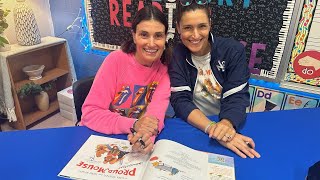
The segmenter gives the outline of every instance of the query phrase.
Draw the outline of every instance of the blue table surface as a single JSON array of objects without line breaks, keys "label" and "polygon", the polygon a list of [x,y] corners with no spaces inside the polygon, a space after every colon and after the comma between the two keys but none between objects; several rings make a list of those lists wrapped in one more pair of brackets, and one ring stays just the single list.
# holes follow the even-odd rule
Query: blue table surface
[{"label": "blue table surface", "polygon": [[[222,154],[234,157],[236,174],[236,179],[241,180],[270,180],[279,179],[300,180],[304,179],[310,166],[320,160],[320,121],[319,117],[320,112],[320,108],[306,109],[267,112],[263,113],[249,113],[245,127],[241,129],[241,133],[252,137],[255,141],[257,151],[263,156],[259,159],[242,159],[232,152],[221,146],[215,141],[209,139],[207,135],[178,118],[174,119],[167,119],[165,122],[165,128],[157,139],[169,139],[181,143],[194,149],[215,153]],[[0,133],[0,179],[41,179],[45,180],[54,179],[63,179],[56,176],[73,156],[89,136],[93,134],[126,139],[126,135],[105,135],[93,131],[85,127],[68,127],[66,128],[53,128],[49,129],[3,132]],[[210,119],[217,120],[215,115]]]}]

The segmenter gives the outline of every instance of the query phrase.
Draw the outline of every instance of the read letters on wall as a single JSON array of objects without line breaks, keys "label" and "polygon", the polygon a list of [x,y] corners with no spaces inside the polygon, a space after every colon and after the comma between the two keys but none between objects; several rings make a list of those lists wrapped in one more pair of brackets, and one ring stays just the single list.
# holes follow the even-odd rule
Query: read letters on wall
[{"label": "read letters on wall", "polygon": [[[268,78],[276,79],[287,36],[294,6],[296,0],[212,0],[210,7],[212,11],[212,31],[215,36],[231,37],[239,41],[245,46],[247,59],[251,73]],[[137,11],[146,5],[151,3],[159,8],[167,15],[169,23],[169,32],[168,39],[174,39],[176,42],[178,38],[175,34],[175,18],[176,4],[175,0],[154,0],[153,2],[140,0],[85,0],[86,8],[86,12],[91,41],[94,48],[110,50],[119,49],[120,46],[131,34],[130,28],[132,19]]]}]

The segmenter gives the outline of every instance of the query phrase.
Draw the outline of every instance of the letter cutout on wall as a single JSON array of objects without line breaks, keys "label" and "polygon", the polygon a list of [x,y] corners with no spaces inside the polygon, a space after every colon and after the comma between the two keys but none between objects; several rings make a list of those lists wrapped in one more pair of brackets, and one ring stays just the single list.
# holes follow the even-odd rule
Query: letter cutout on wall
[{"label": "letter cutout on wall", "polygon": [[[215,36],[233,38],[241,42],[245,46],[247,59],[251,73],[272,79],[276,79],[281,61],[284,48],[294,7],[296,0],[275,1],[265,0],[242,0],[238,1],[232,0],[213,0],[210,4],[212,15],[212,29]],[[118,0],[84,0],[86,8],[86,14],[91,43],[94,48],[110,50],[114,50],[119,49],[121,44],[131,35],[131,31],[130,27],[132,19],[137,11],[144,6],[151,3],[163,11],[167,15],[169,25],[168,38],[173,39],[175,43],[180,39],[175,31],[176,0],[126,0],[122,1]]]}]

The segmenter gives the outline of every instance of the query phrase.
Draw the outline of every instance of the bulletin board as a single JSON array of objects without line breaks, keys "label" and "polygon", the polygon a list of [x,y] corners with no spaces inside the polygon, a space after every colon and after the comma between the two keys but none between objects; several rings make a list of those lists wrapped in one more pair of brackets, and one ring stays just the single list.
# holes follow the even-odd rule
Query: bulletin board
[{"label": "bulletin board", "polygon": [[285,83],[284,87],[285,86],[290,86],[294,87],[299,90],[305,90],[309,91],[313,93],[320,93],[320,32],[320,2],[317,0],[304,0],[303,8],[301,9],[299,21],[293,43],[293,47],[290,53],[291,54],[288,66],[284,77],[284,81],[289,83]]},{"label": "bulletin board", "polygon": [[[263,77],[275,82],[279,77],[279,70],[289,29],[296,0],[212,0],[210,7],[212,11],[212,31],[215,36],[231,37],[239,41],[245,46],[247,59],[251,73],[259,77]],[[169,23],[169,32],[168,39],[173,39],[175,43],[179,39],[175,32],[175,18],[176,4],[175,0],[156,0],[152,1],[142,0],[84,0],[88,27],[90,34],[90,38],[93,48],[108,50],[114,50],[119,49],[123,41],[127,39],[131,35],[130,31],[131,21],[135,13],[144,6],[151,3],[161,9],[167,15]]]}]

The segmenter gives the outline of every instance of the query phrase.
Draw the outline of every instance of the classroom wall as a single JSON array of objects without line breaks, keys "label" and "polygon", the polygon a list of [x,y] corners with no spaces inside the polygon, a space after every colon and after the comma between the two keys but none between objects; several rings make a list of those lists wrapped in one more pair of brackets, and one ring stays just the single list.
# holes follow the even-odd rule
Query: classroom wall
[{"label": "classroom wall", "polygon": [[[90,76],[95,75],[106,55],[100,55],[91,51],[85,51],[85,47],[80,42],[84,32],[78,27],[82,27],[79,20],[75,22],[75,26],[69,31],[65,32],[66,28],[71,24],[78,15],[79,9],[82,5],[82,0],[69,0],[57,1],[51,0],[50,3],[52,18],[54,27],[55,35],[64,38],[68,41],[73,59],[78,79]],[[301,94],[294,91],[288,91],[288,89],[284,89],[278,88],[279,84],[256,80],[250,80],[250,95],[251,105],[247,112],[253,112],[270,111],[291,109],[308,108],[320,106],[319,100],[319,96],[306,93]],[[169,109],[167,115],[172,116],[174,113],[170,107]],[[82,16],[83,12],[79,15]]]},{"label": "classroom wall", "polygon": [[[92,52],[93,51],[86,52],[84,47],[80,42],[82,35],[81,24],[80,19],[75,22],[73,28],[69,31],[63,33],[67,28],[72,23],[79,13],[79,9],[82,5],[82,0],[50,0],[50,6],[52,17],[53,24],[55,35],[65,39],[68,41],[76,73],[78,79],[95,75],[97,71],[104,59],[106,55],[99,55]],[[80,13],[80,17],[84,14]]]}]

